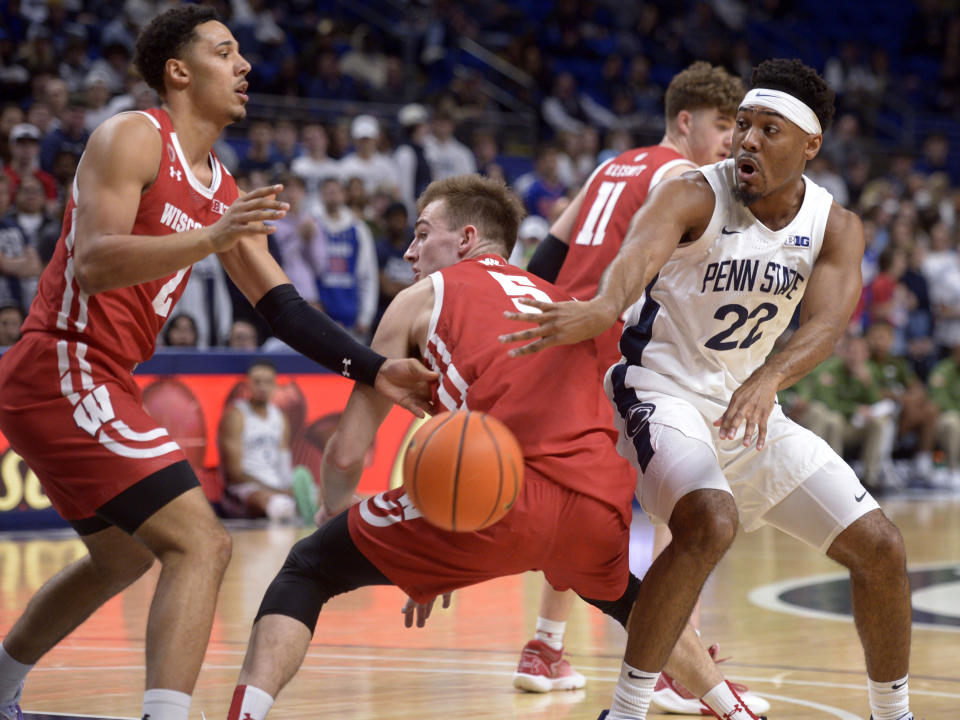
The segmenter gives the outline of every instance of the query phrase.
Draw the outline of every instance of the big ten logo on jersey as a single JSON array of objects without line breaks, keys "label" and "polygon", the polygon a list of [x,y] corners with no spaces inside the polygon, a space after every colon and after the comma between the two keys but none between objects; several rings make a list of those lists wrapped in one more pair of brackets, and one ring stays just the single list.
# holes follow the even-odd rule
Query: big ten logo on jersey
[{"label": "big ten logo on jersey", "polygon": [[0,490],[0,512],[26,508],[37,510],[47,509],[51,504],[44,492],[35,473],[27,467],[24,461],[12,448],[8,448],[0,459],[0,482],[2,486]]},{"label": "big ten logo on jersey", "polygon": [[810,248],[811,244],[810,236],[789,235],[784,242],[784,247]]},{"label": "big ten logo on jersey", "polygon": [[536,287],[532,279],[522,275],[512,275],[489,270],[489,274],[499,283],[506,295],[512,299],[514,305],[520,312],[531,313],[541,313],[540,309],[530,305],[524,304],[521,298],[528,297],[543,302],[549,303],[553,301],[544,291]]}]

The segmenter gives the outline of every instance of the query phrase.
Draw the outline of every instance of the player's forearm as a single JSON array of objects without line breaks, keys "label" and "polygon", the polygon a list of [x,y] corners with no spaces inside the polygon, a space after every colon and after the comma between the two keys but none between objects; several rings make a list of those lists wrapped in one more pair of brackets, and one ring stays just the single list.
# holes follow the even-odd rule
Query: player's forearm
[{"label": "player's forearm", "polygon": [[324,508],[332,515],[340,512],[351,504],[354,493],[357,488],[362,473],[363,459],[346,465],[341,465],[334,461],[331,453],[325,452],[322,460],[321,473],[321,495]]},{"label": "player's forearm", "polygon": [[77,281],[83,291],[89,295],[113,289],[131,286],[165,277],[191,265],[209,255],[214,250],[206,227],[160,236],[120,235],[102,235],[94,237],[78,238],[74,252],[74,267]]},{"label": "player's forearm", "polygon": [[832,353],[836,343],[845,329],[846,324],[832,317],[812,318],[798,328],[781,352],[768,358],[761,368],[763,372],[774,373],[777,378],[777,389],[781,390],[789,387],[807,375]]}]

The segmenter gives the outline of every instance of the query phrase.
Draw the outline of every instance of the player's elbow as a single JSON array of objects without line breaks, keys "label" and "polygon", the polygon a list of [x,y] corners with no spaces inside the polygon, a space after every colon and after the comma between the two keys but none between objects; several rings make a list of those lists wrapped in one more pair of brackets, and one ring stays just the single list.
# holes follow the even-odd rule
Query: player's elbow
[{"label": "player's elbow", "polygon": [[362,466],[366,453],[366,449],[360,447],[358,443],[352,442],[340,432],[334,432],[324,449],[323,458],[324,463],[329,465],[334,470],[340,473],[349,473]]},{"label": "player's elbow", "polygon": [[109,273],[102,263],[97,261],[96,257],[92,255],[90,251],[82,251],[77,247],[73,257],[73,264],[74,276],[81,291],[89,297],[110,288],[108,282]]}]

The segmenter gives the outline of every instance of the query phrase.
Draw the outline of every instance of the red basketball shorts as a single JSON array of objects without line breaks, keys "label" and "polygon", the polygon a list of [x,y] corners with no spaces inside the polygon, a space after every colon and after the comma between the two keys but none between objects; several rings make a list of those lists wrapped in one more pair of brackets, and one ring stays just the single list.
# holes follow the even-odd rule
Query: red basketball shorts
[{"label": "red basketball shorts", "polygon": [[142,408],[140,391],[133,378],[92,347],[41,333],[29,332],[0,358],[0,429],[36,475],[56,510],[68,521],[92,517],[97,508],[149,475],[187,458],[177,444]]},{"label": "red basketball shorts", "polygon": [[479,532],[452,532],[435,527],[421,517],[402,487],[375,496],[351,508],[348,515],[351,538],[359,550],[390,580],[417,602],[425,602],[437,595],[494,578],[534,570],[542,570],[553,587],[559,590],[573,589],[583,597],[599,600],[616,600],[625,590],[629,574],[628,557],[629,531],[619,511],[601,501],[582,495],[541,477],[527,468],[522,490],[516,504],[502,520]]}]

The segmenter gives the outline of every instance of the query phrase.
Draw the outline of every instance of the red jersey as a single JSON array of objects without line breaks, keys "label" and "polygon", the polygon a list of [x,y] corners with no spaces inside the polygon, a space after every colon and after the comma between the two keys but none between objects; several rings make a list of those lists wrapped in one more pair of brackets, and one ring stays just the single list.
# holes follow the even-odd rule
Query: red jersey
[{"label": "red jersey", "polygon": [[[44,332],[97,348],[128,372],[154,354],[157,335],[183,291],[191,268],[185,268],[169,276],[130,287],[113,289],[89,296],[80,289],[74,273],[74,230],[80,189],[75,177],[71,195],[65,210],[62,234],[51,260],[41,277],[37,295],[22,328],[23,333]],[[237,184],[211,151],[209,159],[213,174],[211,185],[206,187],[195,177],[185,159],[169,116],[162,108],[141,112],[155,125],[162,138],[161,160],[155,181],[142,195],[131,234],[153,236],[175,233],[215,223],[238,196]]]},{"label": "red jersey", "polygon": [[[587,181],[585,195],[569,239],[569,247],[566,258],[556,280],[557,286],[579,300],[588,300],[594,297],[602,274],[618,253],[634,216],[644,203],[650,190],[661,180],[667,171],[678,165],[694,165],[671,148],[657,145],[629,150],[601,164]],[[599,363],[602,372],[621,358],[618,345],[623,325],[619,321],[610,329],[596,338],[600,350]]]},{"label": "red jersey", "polygon": [[610,408],[597,372],[595,342],[589,341],[514,358],[508,356],[509,347],[498,342],[498,336],[518,330],[516,322],[505,318],[504,311],[531,311],[523,302],[524,297],[551,302],[571,299],[548,282],[508,264],[498,255],[487,255],[461,262],[429,276],[434,284],[435,302],[428,332],[425,362],[441,375],[435,400],[447,410],[462,408],[490,413],[513,431],[521,447],[528,467],[558,484],[611,505],[623,514],[627,525],[636,479],[615,449],[616,433],[610,424]]}]

